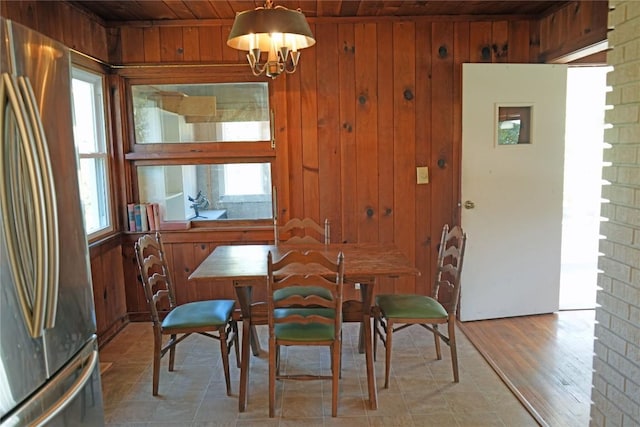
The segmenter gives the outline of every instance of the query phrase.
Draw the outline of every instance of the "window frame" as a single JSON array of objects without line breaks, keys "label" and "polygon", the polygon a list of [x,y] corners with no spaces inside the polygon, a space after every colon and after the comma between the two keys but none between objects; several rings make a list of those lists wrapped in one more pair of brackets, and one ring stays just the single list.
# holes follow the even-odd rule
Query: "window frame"
[{"label": "window frame", "polygon": [[[276,186],[278,169],[276,159],[274,107],[273,86],[267,81],[271,127],[271,139],[267,141],[233,142],[154,143],[136,143],[135,138],[132,86],[138,85],[239,83],[258,82],[265,83],[264,79],[246,75],[246,71],[243,66],[234,71],[233,67],[221,68],[212,67],[209,73],[204,73],[200,67],[178,66],[179,70],[157,76],[155,71],[161,72],[162,67],[148,66],[143,70],[133,69],[121,70],[120,76],[124,78],[124,85],[129,144],[124,151],[124,159],[130,175],[131,203],[139,203],[140,195],[137,170],[137,166],[168,165],[187,165],[241,163],[271,163],[271,186]],[[191,221],[191,228],[221,228],[236,227],[240,225],[263,226],[272,227],[276,207],[272,205],[272,219],[235,219]]]},{"label": "window frame", "polygon": [[[88,242],[93,243],[117,231],[118,223],[118,219],[115,207],[115,189],[113,177],[113,155],[114,151],[111,127],[111,113],[110,108],[111,102],[108,79],[108,73],[104,66],[80,55],[72,54],[71,69],[71,79],[77,79],[74,75],[74,70],[90,74],[100,79],[102,91],[102,100],[101,104],[102,110],[103,127],[100,130],[103,134],[104,143],[101,151],[89,153],[81,153],[78,146],[74,143],[78,160],[78,172],[80,169],[80,161],[83,159],[102,159],[104,166],[104,175],[102,176],[106,193],[104,198],[106,207],[104,207],[107,218],[107,225],[95,231],[87,233],[86,224],[84,224]],[[72,101],[73,99],[73,93],[71,92]]]}]

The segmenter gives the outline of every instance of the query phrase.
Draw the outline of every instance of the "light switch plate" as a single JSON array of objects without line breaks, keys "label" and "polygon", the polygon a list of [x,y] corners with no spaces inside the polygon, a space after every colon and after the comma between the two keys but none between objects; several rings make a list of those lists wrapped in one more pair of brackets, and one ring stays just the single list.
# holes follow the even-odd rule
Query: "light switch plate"
[{"label": "light switch plate", "polygon": [[428,184],[429,182],[428,167],[418,167],[416,168],[417,172],[417,184]]}]

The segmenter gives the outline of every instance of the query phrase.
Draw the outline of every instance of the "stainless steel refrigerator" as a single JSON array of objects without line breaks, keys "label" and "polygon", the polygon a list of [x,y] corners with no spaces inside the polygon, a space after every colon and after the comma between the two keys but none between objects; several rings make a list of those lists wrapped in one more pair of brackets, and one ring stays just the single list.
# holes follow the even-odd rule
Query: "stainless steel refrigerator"
[{"label": "stainless steel refrigerator", "polygon": [[0,18],[0,218],[2,225],[0,229],[0,426],[28,425],[69,426],[99,426],[104,424],[94,309],[88,251],[79,196],[76,152],[73,139],[70,53],[64,46],[14,22]]}]

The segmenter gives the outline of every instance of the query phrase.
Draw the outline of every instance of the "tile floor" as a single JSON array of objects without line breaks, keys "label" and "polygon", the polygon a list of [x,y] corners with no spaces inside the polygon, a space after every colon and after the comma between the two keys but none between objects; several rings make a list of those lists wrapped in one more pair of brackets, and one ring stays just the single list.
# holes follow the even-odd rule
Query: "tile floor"
[{"label": "tile floor", "polygon": [[[100,350],[100,360],[103,368],[102,383],[107,426],[307,426],[465,426],[537,426],[536,422],[502,382],[462,333],[457,333],[461,381],[453,384],[448,346],[443,348],[443,360],[436,360],[432,336],[421,328],[410,328],[395,335],[390,389],[383,389],[384,357],[381,347],[376,365],[379,406],[377,410],[368,410],[367,382],[364,355],[357,352],[358,324],[344,324],[343,365],[338,418],[331,418],[331,381],[279,381],[276,418],[268,418],[267,378],[268,366],[266,354],[251,359],[250,393],[247,411],[239,414],[237,400],[239,371],[235,366],[235,356],[231,355],[233,396],[226,396],[217,342],[200,336],[192,336],[178,346],[176,370],[169,373],[166,368],[168,357],[163,358],[158,397],[153,397],[151,391],[151,325],[147,323],[131,323]],[[329,368],[329,357],[326,348],[311,349],[294,347],[283,350],[283,368],[295,372],[306,366],[317,370]],[[258,327],[263,353],[267,343],[265,327]]]}]

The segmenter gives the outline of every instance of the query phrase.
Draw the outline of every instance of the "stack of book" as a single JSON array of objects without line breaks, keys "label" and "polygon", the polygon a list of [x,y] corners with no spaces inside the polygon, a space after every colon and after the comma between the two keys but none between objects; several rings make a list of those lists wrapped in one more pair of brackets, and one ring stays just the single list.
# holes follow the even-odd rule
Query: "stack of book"
[{"label": "stack of book", "polygon": [[160,223],[161,221],[159,203],[145,203],[135,204],[131,203],[127,205],[127,212],[129,223],[129,231],[134,232],[139,232],[156,231],[160,230]]}]

